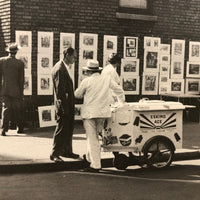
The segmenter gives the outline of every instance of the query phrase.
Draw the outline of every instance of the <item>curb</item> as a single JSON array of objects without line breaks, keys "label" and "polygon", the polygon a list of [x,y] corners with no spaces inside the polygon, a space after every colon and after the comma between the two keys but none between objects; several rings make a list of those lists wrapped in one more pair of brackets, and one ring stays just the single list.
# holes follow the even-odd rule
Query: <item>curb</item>
[{"label": "curb", "polygon": [[[1,164],[0,167],[0,174],[6,174],[25,173],[30,173],[49,172],[53,172],[71,170],[78,170],[87,167],[87,163],[86,162],[82,160],[76,161],[67,161],[63,163],[57,163],[49,162],[46,160],[40,160],[40,162],[36,161],[35,162],[31,161],[22,162],[5,164]],[[192,151],[194,152],[189,152],[175,153],[173,161],[178,161],[191,160],[200,159],[200,151]],[[111,167],[113,167],[113,158],[107,158],[101,160],[102,168]],[[138,164],[133,162],[129,165],[136,165]]]}]

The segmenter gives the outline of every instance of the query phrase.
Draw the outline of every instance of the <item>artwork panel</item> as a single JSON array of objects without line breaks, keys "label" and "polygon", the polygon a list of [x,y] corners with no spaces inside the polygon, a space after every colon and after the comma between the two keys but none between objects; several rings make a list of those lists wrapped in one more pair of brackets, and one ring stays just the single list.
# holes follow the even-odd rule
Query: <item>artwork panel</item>
[{"label": "artwork panel", "polygon": [[53,65],[53,58],[51,54],[49,54],[39,53],[38,56],[38,74],[51,74],[51,72]]},{"label": "artwork panel", "polygon": [[160,44],[160,55],[170,55],[170,49],[171,45],[169,44]]},{"label": "artwork panel", "polygon": [[63,50],[68,48],[70,47],[75,48],[75,34],[73,33],[65,33],[61,32],[60,35],[60,54],[64,55],[63,54]]},{"label": "artwork panel", "polygon": [[159,61],[158,57],[159,55],[157,51],[146,51],[145,49],[144,56],[144,72],[158,72],[159,70]]},{"label": "artwork panel", "polygon": [[200,78],[200,62],[187,62],[186,75],[186,77],[196,78]]},{"label": "artwork panel", "polygon": [[139,79],[140,81],[139,76],[132,76],[128,75],[124,75],[122,76],[121,77],[121,84],[124,91],[124,94],[134,95],[137,94],[138,96],[139,92],[139,83],[140,85],[139,81]]},{"label": "artwork panel", "polygon": [[182,59],[178,60],[172,60],[171,63],[171,78],[183,78],[184,72],[184,60],[180,60]]},{"label": "artwork panel", "polygon": [[125,36],[124,39],[124,58],[137,58],[138,50],[138,37]]},{"label": "artwork panel", "polygon": [[39,52],[48,53],[46,52],[53,54],[53,32],[38,32],[38,52],[41,53]]},{"label": "artwork panel", "polygon": [[185,81],[185,93],[188,94],[199,94],[200,88],[200,80],[198,79],[190,79],[186,78]]},{"label": "artwork panel", "polygon": [[132,75],[130,74],[135,75],[139,75],[139,59],[122,59],[121,68],[121,75],[125,74]]},{"label": "artwork panel", "polygon": [[200,42],[196,42],[190,41],[189,44],[189,61],[200,61]]},{"label": "artwork panel", "polygon": [[185,40],[182,40],[172,39],[172,58],[174,59],[179,58],[184,59],[185,55]]},{"label": "artwork panel", "polygon": [[52,79],[51,75],[38,74],[38,95],[53,95],[53,86]]},{"label": "artwork panel", "polygon": [[184,94],[184,79],[170,79],[170,93],[175,94]]},{"label": "artwork panel", "polygon": [[103,54],[105,55],[113,53],[117,53],[117,36],[109,35],[104,35],[104,47]]},{"label": "artwork panel", "polygon": [[143,74],[142,89],[142,94],[155,95],[159,94],[158,93],[158,73],[150,73],[144,72]]},{"label": "artwork panel", "polygon": [[82,49],[82,48],[85,49],[93,50],[97,51],[98,41],[98,36],[97,34],[85,33],[80,33],[79,38],[79,48]]}]

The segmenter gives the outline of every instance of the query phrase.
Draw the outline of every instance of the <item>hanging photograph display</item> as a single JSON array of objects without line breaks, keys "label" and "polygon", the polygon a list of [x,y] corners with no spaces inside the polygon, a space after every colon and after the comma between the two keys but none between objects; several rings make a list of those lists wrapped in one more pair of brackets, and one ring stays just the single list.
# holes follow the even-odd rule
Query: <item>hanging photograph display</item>
[{"label": "hanging photograph display", "polygon": [[158,72],[159,70],[159,65],[158,52],[156,51],[151,51],[145,50],[144,53],[144,72]]},{"label": "hanging photograph display", "polygon": [[160,55],[170,55],[170,44],[160,44]]},{"label": "hanging photograph display", "polygon": [[51,75],[45,74],[38,74],[38,95],[52,95],[53,93],[53,88]]},{"label": "hanging photograph display", "polygon": [[172,39],[172,59],[184,59],[185,53],[185,40],[182,40]]},{"label": "hanging photograph display", "polygon": [[160,74],[168,74],[169,76],[170,66],[171,65],[162,64],[160,64]]},{"label": "hanging photograph display", "polygon": [[122,59],[121,68],[121,75],[127,74],[130,75],[139,75],[139,59]]},{"label": "hanging photograph display", "polygon": [[38,74],[51,74],[51,70],[53,66],[53,58],[51,54],[49,54],[39,53],[37,59],[38,57]]},{"label": "hanging photograph display", "polygon": [[19,52],[30,53],[32,52],[32,32],[30,31],[20,31],[16,30],[15,33],[15,40],[17,44],[21,47],[19,51]]},{"label": "hanging photograph display", "polygon": [[200,61],[200,42],[196,42],[190,41],[189,44],[189,61]]},{"label": "hanging photograph display", "polygon": [[125,38],[124,36],[124,58],[137,58],[138,48],[138,37],[130,37],[126,36]]},{"label": "hanging photograph display", "polygon": [[124,75],[122,76],[121,77],[121,84],[124,91],[124,94],[129,94],[133,95],[135,94],[139,94],[139,76],[126,75],[126,76]]},{"label": "hanging photograph display", "polygon": [[162,84],[162,85],[165,84],[169,84],[169,75],[167,74],[160,74],[159,79],[159,85]]},{"label": "hanging photograph display", "polygon": [[200,90],[200,80],[198,79],[190,79],[186,78],[185,81],[185,93],[188,94],[199,94]]},{"label": "hanging photograph display", "polygon": [[186,75],[186,77],[196,78],[200,78],[200,62],[187,62]]},{"label": "hanging photograph display", "polygon": [[184,92],[184,79],[170,79],[170,93],[175,94],[183,94]]},{"label": "hanging photograph display", "polygon": [[40,32],[39,30],[38,35],[38,53],[42,53],[40,52],[47,53],[52,53],[53,55],[53,32]]},{"label": "hanging photograph display", "polygon": [[151,37],[145,36],[144,39],[144,49],[149,50],[155,50],[153,51],[157,50],[158,51],[160,47],[161,39],[158,37]]},{"label": "hanging photograph display", "polygon": [[170,89],[168,84],[159,84],[159,94],[165,94],[169,93]]},{"label": "hanging photograph display", "polygon": [[145,95],[157,95],[158,91],[158,73],[143,72],[142,88],[142,94]]},{"label": "hanging photograph display", "polygon": [[170,65],[170,55],[160,55],[160,64],[163,65]]},{"label": "hanging photograph display", "polygon": [[172,60],[171,65],[171,78],[183,78],[184,72],[184,60]]}]

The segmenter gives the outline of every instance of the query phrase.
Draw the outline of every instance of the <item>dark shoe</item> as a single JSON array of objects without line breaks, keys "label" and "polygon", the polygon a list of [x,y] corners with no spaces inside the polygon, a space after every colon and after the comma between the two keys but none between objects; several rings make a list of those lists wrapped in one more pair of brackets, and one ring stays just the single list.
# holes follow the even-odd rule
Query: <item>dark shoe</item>
[{"label": "dark shoe", "polygon": [[1,136],[6,136],[5,132],[7,131],[3,130],[2,129]]},{"label": "dark shoe", "polygon": [[54,161],[54,162],[58,163],[65,162],[58,156],[50,155],[50,160]]},{"label": "dark shoe", "polygon": [[100,169],[96,169],[91,167],[88,167],[80,171],[85,172],[89,172],[98,173]]},{"label": "dark shoe", "polygon": [[20,128],[17,132],[18,134],[23,133],[24,133],[24,130],[22,128],[20,131]]},{"label": "dark shoe", "polygon": [[79,158],[79,155],[78,154],[70,153],[64,153],[60,156],[67,158],[71,158],[75,159]]},{"label": "dark shoe", "polygon": [[87,154],[83,154],[83,160],[85,163],[86,167],[89,167],[90,166],[90,162],[87,160],[86,155]]}]

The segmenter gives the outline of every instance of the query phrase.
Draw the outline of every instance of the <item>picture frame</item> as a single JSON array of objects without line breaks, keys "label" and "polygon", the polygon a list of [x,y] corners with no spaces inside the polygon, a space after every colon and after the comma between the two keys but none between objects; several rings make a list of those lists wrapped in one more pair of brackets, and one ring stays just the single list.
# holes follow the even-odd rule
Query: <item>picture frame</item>
[{"label": "picture frame", "polygon": [[200,61],[200,42],[198,42],[190,41],[189,44],[189,61]]},{"label": "picture frame", "polygon": [[57,123],[56,120],[55,106],[53,105],[49,106],[40,106],[38,107],[38,111],[39,123],[40,127],[47,127],[56,126]]},{"label": "picture frame", "polygon": [[154,72],[154,73],[143,72],[142,81],[142,95],[157,95],[158,93],[158,73]]},{"label": "picture frame", "polygon": [[153,42],[152,37],[144,36],[144,49],[152,49],[153,47]]},{"label": "picture frame", "polygon": [[75,48],[75,34],[73,33],[67,33],[61,32],[60,35],[60,58],[63,58],[63,53],[64,49],[66,49],[70,47]]},{"label": "picture frame", "polygon": [[160,44],[160,55],[170,55],[170,51],[171,45],[169,44]]},{"label": "picture frame", "polygon": [[32,95],[32,75],[30,74],[25,73],[24,80],[24,94],[25,96],[30,95]]},{"label": "picture frame", "polygon": [[75,104],[75,120],[82,120],[81,114],[81,110],[82,104]]},{"label": "picture frame", "polygon": [[161,38],[157,37],[152,37],[152,42],[153,40],[152,44],[153,46],[152,47],[155,51],[155,49],[159,50],[160,48]]},{"label": "picture frame", "polygon": [[112,53],[117,53],[117,36],[111,35],[104,35],[104,40],[103,51],[103,55],[108,55]]},{"label": "picture frame", "polygon": [[169,84],[169,74],[160,74],[159,77],[159,85],[162,84],[162,85],[167,84]]},{"label": "picture frame", "polygon": [[144,53],[144,72],[158,72],[159,70],[159,56],[157,51],[153,51],[145,50]]},{"label": "picture frame", "polygon": [[38,82],[37,80],[38,86],[38,91],[37,89],[38,95],[53,95],[53,87],[52,78],[50,74],[38,74]]},{"label": "picture frame", "polygon": [[170,65],[170,55],[160,55],[160,59],[159,63],[163,65]]},{"label": "picture frame", "polygon": [[170,79],[170,93],[173,94],[184,94],[184,79]]},{"label": "picture frame", "polygon": [[40,53],[39,52],[37,57],[38,59],[38,68],[37,70],[38,74],[50,74],[51,72],[51,70],[53,66],[53,56],[50,54]]},{"label": "picture frame", "polygon": [[200,62],[196,62],[188,61],[187,64],[186,73],[186,77],[195,78],[200,78]]},{"label": "picture frame", "polygon": [[19,51],[20,52],[27,53],[31,53],[32,51],[32,32],[30,31],[24,31],[16,30],[15,33],[15,40],[17,44],[21,47]]},{"label": "picture frame", "polygon": [[159,94],[161,95],[162,94],[166,94],[170,93],[170,89],[168,84],[159,84]]},{"label": "picture frame", "polygon": [[31,57],[31,53],[17,52],[16,57],[17,58],[21,60],[24,64],[24,69],[26,73],[31,73],[31,69],[32,63],[31,65],[32,58]]},{"label": "picture frame", "polygon": [[199,94],[200,88],[200,80],[198,79],[194,79],[188,78],[190,79],[186,78],[185,81],[185,93],[188,94]]},{"label": "picture frame", "polygon": [[138,37],[125,36],[124,39],[124,58],[137,58],[138,50]]},{"label": "picture frame", "polygon": [[124,91],[124,94],[131,95],[138,95],[139,93],[139,88],[140,82],[139,84],[140,78],[139,76],[128,75],[124,75],[122,76],[121,77],[121,84]]},{"label": "picture frame", "polygon": [[172,60],[171,63],[171,78],[183,78],[184,72],[184,60]]},{"label": "picture frame", "polygon": [[121,75],[126,75],[124,74],[131,75],[139,75],[139,59],[122,59],[121,68]]},{"label": "picture frame", "polygon": [[180,58],[178,59],[182,58],[184,61],[185,53],[185,40],[173,39],[172,40],[172,59],[177,58],[177,59]]},{"label": "picture frame", "polygon": [[169,76],[170,68],[170,64],[160,64],[160,74],[168,74]]},{"label": "picture frame", "polygon": [[52,53],[53,55],[53,32],[40,32],[39,30],[38,35],[38,53],[45,53],[49,52],[47,53]]},{"label": "picture frame", "polygon": [[86,33],[80,33],[79,36],[79,48],[82,49],[96,50],[97,52],[98,40],[98,34]]}]

